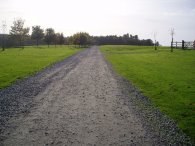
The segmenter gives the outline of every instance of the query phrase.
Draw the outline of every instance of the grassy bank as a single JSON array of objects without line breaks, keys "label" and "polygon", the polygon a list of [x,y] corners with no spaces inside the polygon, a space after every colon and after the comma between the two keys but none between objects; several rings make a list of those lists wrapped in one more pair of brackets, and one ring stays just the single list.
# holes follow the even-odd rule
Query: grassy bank
[{"label": "grassy bank", "polygon": [[4,88],[4,87],[8,86],[18,79],[20,79],[32,74],[57,61],[59,61],[67,57],[72,55],[82,49],[67,47],[69,46],[61,46],[63,47],[58,46],[56,47],[52,46],[51,45],[49,49],[47,46],[42,46],[38,48],[34,47],[25,47],[25,49],[17,48],[13,48],[7,49],[4,51],[0,51],[0,88]]},{"label": "grassy bank", "polygon": [[195,141],[195,50],[176,50],[172,53],[170,52],[170,48],[161,47],[160,46],[156,52],[153,47],[127,46],[101,46],[101,50],[105,55],[108,61],[110,61],[116,71],[124,77],[129,80],[135,85],[147,96],[151,99],[151,100],[160,110],[168,115],[176,121],[181,129]]}]

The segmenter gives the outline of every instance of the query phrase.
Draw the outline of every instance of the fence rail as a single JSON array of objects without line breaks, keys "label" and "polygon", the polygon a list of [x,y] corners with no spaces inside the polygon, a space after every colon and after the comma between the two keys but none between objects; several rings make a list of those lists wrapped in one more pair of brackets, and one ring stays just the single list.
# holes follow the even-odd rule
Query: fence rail
[{"label": "fence rail", "polygon": [[171,42],[171,48],[176,48],[189,49],[195,49],[195,41],[193,41],[185,42],[183,39],[182,42]]}]

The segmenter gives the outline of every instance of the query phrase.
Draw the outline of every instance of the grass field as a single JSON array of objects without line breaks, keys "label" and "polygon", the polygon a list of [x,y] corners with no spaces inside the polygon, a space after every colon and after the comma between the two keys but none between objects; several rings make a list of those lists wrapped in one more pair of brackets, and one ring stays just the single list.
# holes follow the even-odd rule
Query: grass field
[{"label": "grass field", "polygon": [[153,47],[127,46],[101,46],[101,50],[105,55],[108,61],[110,61],[116,71],[124,77],[129,80],[141,90],[145,95],[149,97],[154,104],[156,106],[162,111],[174,119],[178,124],[181,129],[195,141],[195,50],[176,50],[172,53],[170,52],[170,48],[163,47],[159,47],[156,52]]},{"label": "grass field", "polygon": [[8,86],[18,79],[20,79],[32,74],[48,66],[57,61],[59,61],[81,50],[77,48],[77,49],[66,46],[61,46],[63,47],[58,46],[55,48],[54,46],[50,46],[50,49],[46,46],[42,46],[38,48],[34,47],[25,47],[25,49],[17,48],[18,49],[14,48],[7,49],[4,51],[0,51],[0,88],[4,88],[4,87]]}]

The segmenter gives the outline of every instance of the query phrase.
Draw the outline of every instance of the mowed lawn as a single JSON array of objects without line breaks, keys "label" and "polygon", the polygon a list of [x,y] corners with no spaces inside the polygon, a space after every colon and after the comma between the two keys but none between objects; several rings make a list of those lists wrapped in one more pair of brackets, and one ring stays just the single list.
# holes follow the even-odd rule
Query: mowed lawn
[{"label": "mowed lawn", "polygon": [[101,46],[101,50],[105,55],[108,61],[110,61],[116,71],[124,77],[129,80],[142,91],[145,95],[149,97],[156,107],[157,106],[163,112],[168,115],[176,121],[181,129],[195,141],[195,50],[175,50],[171,53],[169,48],[163,47],[159,47],[156,52],[153,47],[129,46]]},{"label": "mowed lawn", "polygon": [[20,79],[33,74],[34,73],[50,65],[55,62],[59,61],[67,57],[72,55],[82,49],[80,49],[72,48],[68,46],[56,46],[58,47],[50,46],[49,48],[46,46],[43,46],[39,47],[25,47],[24,49],[18,48],[10,48],[3,51],[0,50],[0,88],[3,88],[8,86],[18,79]]}]

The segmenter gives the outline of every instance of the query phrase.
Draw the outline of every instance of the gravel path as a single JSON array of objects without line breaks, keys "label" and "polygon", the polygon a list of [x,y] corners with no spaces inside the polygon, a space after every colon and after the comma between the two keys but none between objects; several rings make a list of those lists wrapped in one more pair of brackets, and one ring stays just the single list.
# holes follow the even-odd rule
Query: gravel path
[{"label": "gravel path", "polygon": [[[76,145],[74,146],[83,145],[95,145],[99,146],[106,145],[163,145],[167,143],[161,140],[161,137],[149,125],[145,123],[143,116],[141,116],[130,98],[134,99],[135,95],[125,91],[129,86],[114,74],[97,47],[90,48],[50,67],[32,77],[19,82],[8,88],[0,91],[0,104],[1,108],[0,129],[0,145],[12,145],[17,146],[36,145]],[[136,89],[130,87],[133,91]]]}]

